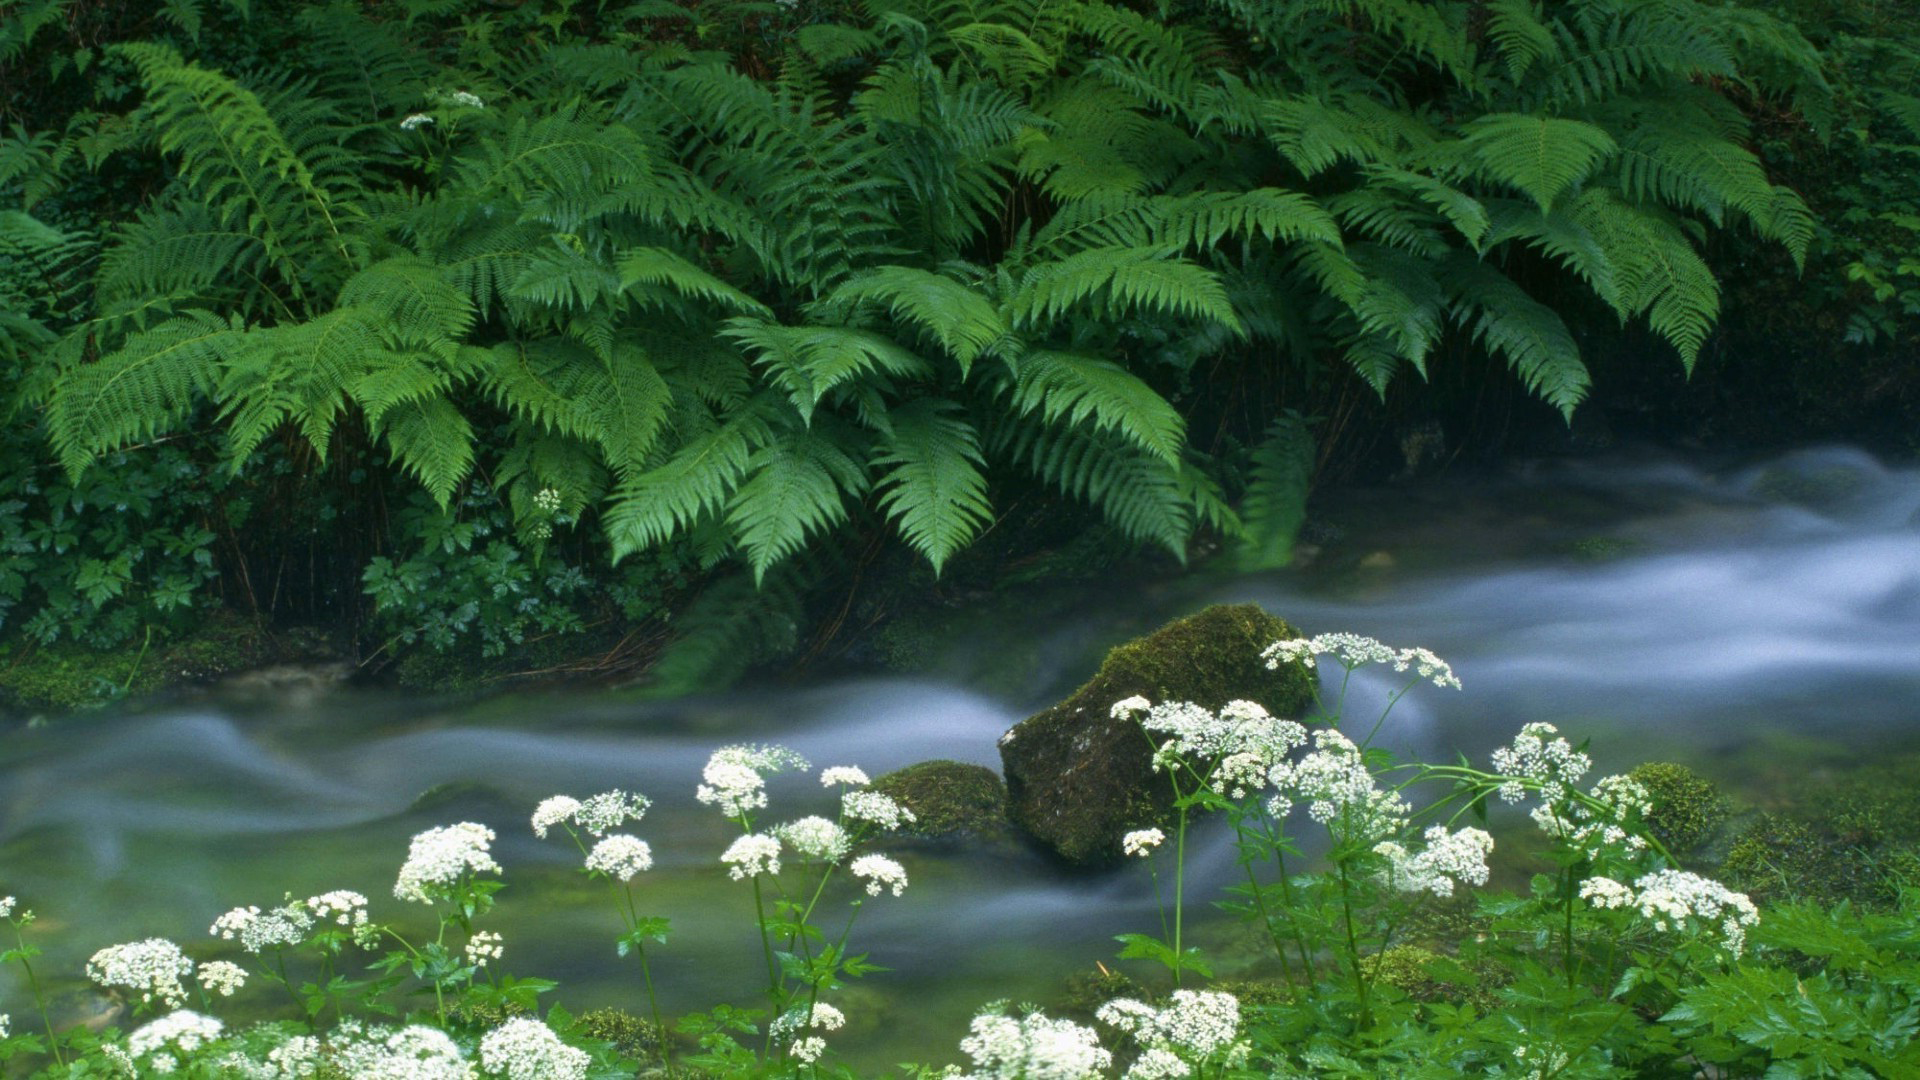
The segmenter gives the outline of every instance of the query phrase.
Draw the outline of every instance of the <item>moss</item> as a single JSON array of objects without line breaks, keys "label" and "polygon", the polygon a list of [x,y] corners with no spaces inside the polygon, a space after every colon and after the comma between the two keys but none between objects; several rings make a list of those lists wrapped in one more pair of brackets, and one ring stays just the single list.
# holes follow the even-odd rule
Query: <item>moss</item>
[{"label": "moss", "polygon": [[1731,817],[1731,805],[1715,784],[1684,765],[1654,761],[1636,767],[1628,775],[1647,789],[1653,806],[1645,821],[1650,832],[1676,856],[1698,851],[1715,837]]},{"label": "moss", "polygon": [[1314,697],[1314,675],[1304,665],[1290,664],[1268,670],[1259,653],[1273,641],[1300,636],[1292,626],[1254,605],[1216,606],[1168,624],[1150,635],[1110,649],[1095,676],[1064,701],[1019,723],[1000,743],[1013,820],[1069,863],[1094,864],[1117,860],[1119,837],[1128,829],[1166,822],[1172,811],[1172,791],[1151,768],[1151,743],[1136,721],[1110,717],[1113,702],[1138,694],[1154,701],[1190,701],[1215,709],[1236,698],[1260,702],[1276,715],[1298,715]]},{"label": "moss", "polygon": [[1368,978],[1380,984],[1401,990],[1416,1000],[1429,1001],[1443,996],[1439,991],[1441,985],[1433,980],[1428,971],[1428,966],[1441,958],[1439,954],[1419,945],[1398,945],[1386,949],[1380,953],[1363,961],[1362,965]]},{"label": "moss", "polygon": [[620,1009],[608,1007],[580,1013],[575,1019],[572,1030],[585,1038],[608,1043],[623,1056],[642,1061],[658,1059],[662,1042],[660,1029],[651,1022]]},{"label": "moss", "polygon": [[1148,995],[1142,986],[1127,975],[1108,969],[1103,965],[1091,972],[1079,972],[1068,976],[1055,1011],[1066,1018],[1091,1021],[1096,1010],[1105,1003],[1120,998],[1146,999]]},{"label": "moss", "polygon": [[1251,979],[1247,980],[1224,980],[1215,983],[1209,988],[1232,994],[1237,998],[1243,1010],[1250,1008],[1262,1008],[1291,1005],[1295,1002],[1293,992],[1283,979]]},{"label": "moss", "polygon": [[916,822],[900,830],[907,835],[928,838],[983,836],[1004,833],[1008,828],[1006,787],[993,769],[944,759],[910,765],[877,778],[872,786],[875,791],[891,796],[915,814]]},{"label": "moss", "polygon": [[1757,902],[1803,899],[1830,902],[1850,894],[1863,869],[1854,853],[1827,844],[1805,822],[1779,814],[1763,814],[1753,821],[1734,842],[1718,871],[1728,886],[1747,893]]},{"label": "moss", "polygon": [[0,654],[0,703],[27,710],[85,708],[124,698],[158,694],[268,662],[280,651],[258,622],[223,610],[211,611],[190,633],[171,639],[142,637],[115,649],[97,650],[70,643],[44,647],[13,639]]}]

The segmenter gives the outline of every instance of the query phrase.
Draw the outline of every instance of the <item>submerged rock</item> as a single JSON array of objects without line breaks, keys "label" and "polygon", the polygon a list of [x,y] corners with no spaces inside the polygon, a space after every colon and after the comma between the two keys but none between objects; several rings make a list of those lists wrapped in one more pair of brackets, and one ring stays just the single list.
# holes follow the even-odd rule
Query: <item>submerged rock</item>
[{"label": "submerged rock", "polygon": [[1009,832],[1006,786],[994,771],[983,766],[948,760],[934,760],[904,767],[876,778],[871,789],[890,796],[914,813],[916,820],[899,831],[906,835],[926,839],[958,839],[995,837]]},{"label": "submerged rock", "polygon": [[1137,694],[1155,702],[1190,701],[1214,709],[1236,699],[1257,701],[1277,716],[1297,716],[1312,700],[1315,676],[1302,664],[1268,670],[1259,653],[1274,641],[1302,636],[1286,622],[1251,604],[1212,607],[1110,650],[1096,675],[1066,700],[1015,725],[1000,741],[1012,820],[1071,865],[1100,865],[1120,858],[1119,839],[1125,831],[1166,821],[1172,806],[1171,787],[1151,769],[1152,743],[1137,721],[1110,717],[1112,703]]}]

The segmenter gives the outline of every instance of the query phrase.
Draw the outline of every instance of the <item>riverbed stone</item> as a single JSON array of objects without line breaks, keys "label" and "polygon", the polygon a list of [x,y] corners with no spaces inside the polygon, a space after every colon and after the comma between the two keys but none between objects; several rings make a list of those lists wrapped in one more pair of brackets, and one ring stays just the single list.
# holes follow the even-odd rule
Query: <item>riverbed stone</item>
[{"label": "riverbed stone", "polygon": [[1215,605],[1109,651],[1095,676],[1067,699],[1014,725],[999,741],[1014,823],[1069,865],[1106,865],[1120,859],[1119,840],[1125,831],[1165,823],[1172,813],[1171,786],[1151,769],[1152,742],[1136,720],[1111,717],[1113,703],[1138,694],[1153,702],[1190,701],[1215,710],[1233,700],[1255,700],[1277,716],[1299,716],[1313,699],[1315,677],[1305,665],[1294,663],[1269,670],[1259,654],[1271,642],[1302,636],[1292,626],[1255,605]]},{"label": "riverbed stone", "polygon": [[911,765],[877,777],[871,785],[874,791],[890,796],[913,813],[916,821],[901,828],[901,834],[921,839],[938,840],[992,839],[1004,837],[1011,831],[1007,811],[1007,789],[998,774],[988,767],[949,760],[934,760]]}]

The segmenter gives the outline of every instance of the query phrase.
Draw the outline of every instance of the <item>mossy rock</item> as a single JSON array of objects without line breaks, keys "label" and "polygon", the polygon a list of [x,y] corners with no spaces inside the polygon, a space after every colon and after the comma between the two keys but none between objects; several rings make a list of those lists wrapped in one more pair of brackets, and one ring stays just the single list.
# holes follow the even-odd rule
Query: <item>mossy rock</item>
[{"label": "mossy rock", "polygon": [[162,694],[266,663],[278,656],[281,650],[259,622],[220,608],[207,612],[191,631],[172,638],[140,635],[112,649],[97,649],[66,642],[51,646],[36,646],[16,636],[0,651],[0,704],[22,711],[82,709],[124,699]]},{"label": "mossy rock", "polygon": [[1013,821],[1070,865],[1107,865],[1120,859],[1119,839],[1125,831],[1168,821],[1172,808],[1172,789],[1152,769],[1152,743],[1136,720],[1111,717],[1113,703],[1137,695],[1155,702],[1188,701],[1216,709],[1233,700],[1255,700],[1277,716],[1298,716],[1313,699],[1315,674],[1303,664],[1288,664],[1269,670],[1259,654],[1272,642],[1302,636],[1286,622],[1251,605],[1215,605],[1109,651],[1096,675],[1066,700],[1015,725],[999,741]]},{"label": "mossy rock", "polygon": [[1865,868],[1855,853],[1830,845],[1804,822],[1779,814],[1760,814],[1731,846],[1718,872],[1728,885],[1747,894],[1760,903],[1801,899],[1828,903],[1854,893]]},{"label": "mossy rock", "polygon": [[1067,977],[1062,994],[1055,1007],[1055,1012],[1061,1017],[1091,1022],[1099,1008],[1110,1001],[1122,998],[1145,999],[1149,996],[1140,984],[1125,974],[1101,966],[1093,971],[1077,972]]},{"label": "mossy rock", "polygon": [[1649,831],[1676,856],[1696,852],[1712,841],[1731,818],[1731,804],[1714,783],[1684,765],[1664,762],[1640,764],[1628,776],[1648,790],[1653,809],[1644,819]]},{"label": "mossy rock", "polygon": [[891,796],[914,814],[916,820],[899,831],[904,835],[928,839],[963,839],[999,836],[1009,832],[1006,786],[994,771],[983,766],[948,760],[934,760],[904,767],[874,779],[872,790]]}]

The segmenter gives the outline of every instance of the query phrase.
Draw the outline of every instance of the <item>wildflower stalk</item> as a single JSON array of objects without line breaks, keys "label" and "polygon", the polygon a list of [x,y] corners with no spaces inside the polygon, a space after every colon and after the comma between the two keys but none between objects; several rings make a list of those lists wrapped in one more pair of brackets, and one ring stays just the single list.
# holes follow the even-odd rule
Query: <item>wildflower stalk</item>
[{"label": "wildflower stalk", "polygon": [[35,950],[26,944],[22,928],[23,920],[32,919],[32,913],[28,912],[18,917],[10,917],[9,921],[13,926],[17,949],[14,958],[18,960],[28,981],[31,992],[48,1037],[49,1047],[57,1063],[64,1069],[66,1063],[60,1047],[60,1040],[51,1022],[44,995],[30,962],[30,956]]}]

